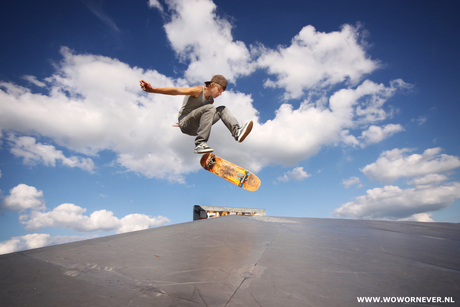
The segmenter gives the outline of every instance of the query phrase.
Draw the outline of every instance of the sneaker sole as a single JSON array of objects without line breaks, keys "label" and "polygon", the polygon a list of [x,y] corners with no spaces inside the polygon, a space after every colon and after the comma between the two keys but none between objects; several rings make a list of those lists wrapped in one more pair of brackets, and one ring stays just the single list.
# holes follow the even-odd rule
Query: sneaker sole
[{"label": "sneaker sole", "polygon": [[251,131],[253,127],[253,122],[251,121],[248,125],[242,136],[238,142],[240,142],[240,143],[244,141],[247,136],[248,136]]},{"label": "sneaker sole", "polygon": [[195,150],[194,153],[199,154],[208,153],[213,152],[213,149],[205,149],[203,150]]}]

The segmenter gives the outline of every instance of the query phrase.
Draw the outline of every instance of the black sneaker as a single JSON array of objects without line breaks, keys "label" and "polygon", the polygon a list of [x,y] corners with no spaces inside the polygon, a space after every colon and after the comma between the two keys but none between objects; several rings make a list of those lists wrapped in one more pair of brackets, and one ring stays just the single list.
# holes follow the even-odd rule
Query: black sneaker
[{"label": "black sneaker", "polygon": [[203,142],[195,146],[194,152],[198,154],[207,153],[213,152],[213,149],[208,146],[205,142]]}]

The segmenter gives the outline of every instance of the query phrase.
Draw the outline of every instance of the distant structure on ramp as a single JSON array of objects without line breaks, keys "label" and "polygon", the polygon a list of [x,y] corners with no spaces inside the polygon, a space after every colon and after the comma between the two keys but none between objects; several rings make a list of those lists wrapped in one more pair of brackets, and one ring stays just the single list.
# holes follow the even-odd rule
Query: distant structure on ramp
[{"label": "distant structure on ramp", "polygon": [[193,221],[197,220],[230,215],[241,215],[262,216],[266,216],[266,209],[245,208],[227,207],[211,206],[207,206],[195,205],[193,208]]},{"label": "distant structure on ramp", "polygon": [[458,306],[460,302],[460,224],[298,218],[230,215],[214,218],[31,250],[0,256],[0,306],[249,306],[374,306],[373,300],[388,301],[394,306]]}]

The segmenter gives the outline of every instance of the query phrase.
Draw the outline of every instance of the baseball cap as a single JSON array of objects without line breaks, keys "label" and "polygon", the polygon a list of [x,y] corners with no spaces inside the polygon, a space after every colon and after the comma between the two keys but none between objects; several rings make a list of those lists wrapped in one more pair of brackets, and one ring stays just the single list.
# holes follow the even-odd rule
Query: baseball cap
[{"label": "baseball cap", "polygon": [[212,77],[211,81],[206,81],[205,84],[208,85],[213,82],[222,86],[225,91],[228,83],[225,77],[221,75],[216,75]]}]

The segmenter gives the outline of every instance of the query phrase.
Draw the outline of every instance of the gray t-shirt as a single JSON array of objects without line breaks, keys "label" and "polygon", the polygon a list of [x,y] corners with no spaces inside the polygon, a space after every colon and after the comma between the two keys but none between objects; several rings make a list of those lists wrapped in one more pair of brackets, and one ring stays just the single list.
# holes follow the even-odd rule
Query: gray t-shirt
[{"label": "gray t-shirt", "polygon": [[183,102],[181,109],[179,111],[178,117],[179,121],[184,117],[194,110],[205,105],[210,104],[213,102],[213,97],[211,96],[206,101],[205,96],[205,91],[203,86],[203,89],[202,94],[198,97],[197,98],[190,96],[185,96]]}]

